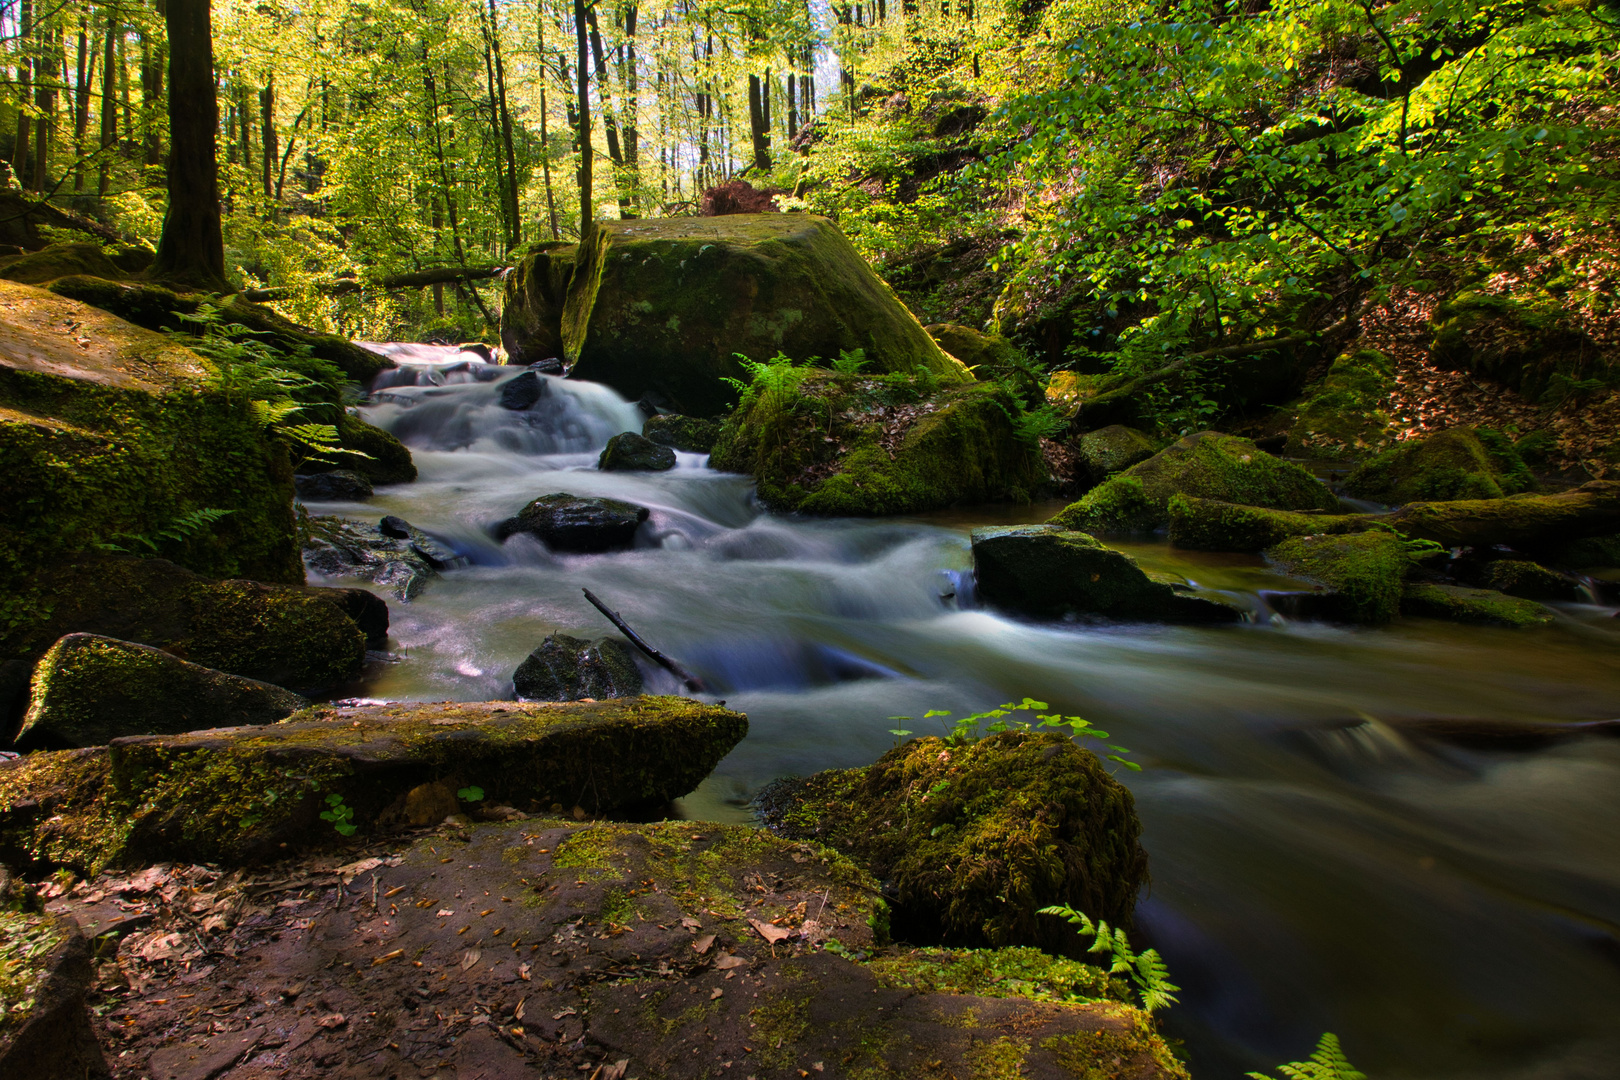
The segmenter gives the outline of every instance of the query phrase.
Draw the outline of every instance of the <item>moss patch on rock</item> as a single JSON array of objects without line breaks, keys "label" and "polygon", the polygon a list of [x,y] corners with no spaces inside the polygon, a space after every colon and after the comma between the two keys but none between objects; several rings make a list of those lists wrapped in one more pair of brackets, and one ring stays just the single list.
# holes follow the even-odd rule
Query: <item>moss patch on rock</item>
[{"label": "moss patch on rock", "polygon": [[1364,531],[1372,519],[1369,515],[1314,514],[1249,506],[1177,494],[1169,502],[1169,540],[1173,546],[1191,550],[1232,552],[1259,552],[1290,537],[1318,534],[1334,534]]},{"label": "moss patch on rock", "polygon": [[1531,561],[1522,559],[1496,559],[1487,563],[1481,575],[1481,585],[1521,599],[1575,601],[1583,598],[1581,587],[1574,579]]},{"label": "moss patch on rock", "polygon": [[1401,611],[1402,585],[1412,561],[1399,537],[1382,529],[1348,535],[1316,535],[1292,537],[1267,550],[1267,557],[1287,572],[1318,581],[1333,592],[1328,599],[1328,610],[1340,620],[1376,626],[1389,622]]},{"label": "moss patch on rock", "polygon": [[972,532],[972,553],[979,596],[990,605],[1035,617],[1054,618],[1084,614],[1123,619],[1181,622],[1232,622],[1242,617],[1238,609],[1204,597],[1187,595],[1141,571],[1133,557],[1102,544],[1091,535],[1051,525],[980,528]]},{"label": "moss patch on rock", "polygon": [[913,989],[919,992],[969,994],[987,997],[1015,997],[1027,1000],[1072,1003],[1131,1000],[1128,985],[1094,965],[1052,955],[1032,947],[1010,947],[998,949],[959,949],[919,948],[874,957],[868,965],[884,987]]},{"label": "moss patch on rock", "polygon": [[534,245],[505,278],[500,323],[501,339],[510,364],[526,365],[563,356],[562,320],[568,289],[578,252],[578,244],[545,243]]},{"label": "moss patch on rock", "polygon": [[374,484],[389,484],[409,482],[417,478],[417,470],[409,450],[394,435],[363,420],[354,412],[344,411],[336,425],[342,450],[334,452],[325,458],[308,460],[299,466],[299,472],[309,474],[345,470],[356,472]]},{"label": "moss patch on rock", "polygon": [[1240,504],[1287,510],[1335,510],[1339,504],[1328,488],[1303,468],[1261,451],[1249,440],[1207,431],[1187,436],[1152,457],[1111,478],[1051,519],[1054,523],[1087,532],[1144,532],[1167,524],[1169,499],[1176,493]]},{"label": "moss patch on rock", "polygon": [[1516,598],[1494,590],[1470,588],[1431,583],[1413,583],[1406,587],[1400,601],[1401,614],[1443,619],[1456,622],[1519,628],[1548,625],[1554,620],[1554,614],[1542,605],[1531,600]]},{"label": "moss patch on rock", "polygon": [[1380,450],[1391,440],[1391,420],[1383,408],[1394,388],[1394,364],[1384,353],[1365,348],[1338,357],[1322,379],[1307,389],[1287,438],[1287,450],[1292,455],[1335,459],[1355,458]]},{"label": "moss patch on rock", "polygon": [[1567,319],[1563,303],[1554,293],[1531,287],[1514,296],[1468,289],[1447,298],[1434,310],[1430,356],[1439,367],[1475,372],[1516,389],[1531,401],[1547,399],[1555,404],[1569,383],[1607,374],[1612,370],[1606,351]]},{"label": "moss patch on rock", "polygon": [[89,634],[69,634],[54,644],[35,668],[29,709],[14,741],[20,746],[83,747],[102,745],[119,736],[182,733],[206,728],[274,723],[309,705],[309,701],[283,688],[193,664],[152,647]]},{"label": "moss patch on rock", "polygon": [[755,476],[761,500],[774,509],[815,514],[861,516],[909,513],[962,504],[1002,500],[1027,502],[1045,477],[1038,447],[1018,438],[1012,420],[1017,408],[1004,389],[992,384],[941,385],[933,378],[896,375],[867,377],[799,370],[796,385],[761,390],[726,421],[711,457],[711,467]]},{"label": "moss patch on rock", "polygon": [[1416,501],[1439,501],[1492,499],[1527,491],[1535,486],[1534,478],[1505,435],[1488,430],[1456,428],[1399,444],[1377,455],[1345,478],[1344,489],[1353,496],[1394,504]]},{"label": "moss patch on rock", "polygon": [[20,255],[0,257],[0,279],[33,285],[40,285],[68,275],[91,275],[102,278],[118,278],[123,275],[99,244],[90,242],[68,242],[49,245],[41,250]]},{"label": "moss patch on rock", "polygon": [[981,379],[1006,366],[1014,357],[1016,348],[1008,339],[997,334],[988,334],[970,327],[952,323],[937,323],[926,326],[925,330],[941,348],[970,369],[983,369]]},{"label": "moss patch on rock", "polygon": [[782,351],[796,360],[829,362],[845,351],[863,349],[871,370],[882,373],[929,371],[944,382],[971,382],[964,367],[941,350],[831,221],[814,215],[776,213],[597,222],[579,251],[563,315],[562,334],[573,377],[605,383],[633,400],[653,391],[671,400],[682,413],[717,416],[735,396],[721,378],[743,378],[736,353],[762,363]]},{"label": "moss patch on rock", "polygon": [[1043,906],[1066,903],[1117,926],[1130,926],[1137,891],[1147,878],[1147,858],[1139,842],[1140,827],[1130,792],[1111,777],[1095,756],[1059,734],[1010,731],[957,746],[938,738],[916,739],[894,749],[866,768],[825,772],[787,785],[766,800],[768,826],[780,835],[822,841],[851,856],[889,884],[896,901],[891,924],[897,939],[979,947],[1034,946],[1056,955],[1079,956],[1086,946],[1064,922],[1035,914]]},{"label": "moss patch on rock", "polygon": [[1142,431],[1122,425],[1110,425],[1081,435],[1077,441],[1080,458],[1092,483],[1101,483],[1109,476],[1151,458],[1158,450],[1158,445]]},{"label": "moss patch on rock", "polygon": [[721,425],[717,420],[692,417],[676,414],[669,414],[650,417],[644,424],[641,434],[653,442],[680,451],[700,453],[710,453],[719,437]]}]

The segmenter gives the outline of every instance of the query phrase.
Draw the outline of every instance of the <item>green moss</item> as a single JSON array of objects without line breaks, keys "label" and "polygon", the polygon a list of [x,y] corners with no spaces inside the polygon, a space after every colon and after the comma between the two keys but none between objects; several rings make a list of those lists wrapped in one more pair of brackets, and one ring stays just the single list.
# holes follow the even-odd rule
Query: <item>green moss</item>
[{"label": "green moss", "polygon": [[1375,530],[1351,535],[1317,535],[1289,538],[1267,551],[1267,557],[1288,572],[1317,580],[1333,591],[1332,608],[1336,616],[1348,621],[1372,625],[1387,623],[1400,611],[1402,582],[1412,563],[1400,539],[1388,531]]},{"label": "green moss", "polygon": [[1016,1080],[1024,1075],[1023,1064],[1029,1048],[1028,1041],[1008,1036],[1000,1036],[991,1041],[976,1044],[965,1056],[966,1062],[976,1080]]},{"label": "green moss", "polygon": [[21,283],[38,285],[69,275],[92,275],[103,278],[116,278],[122,275],[99,244],[88,242],[53,243],[40,251],[0,258],[0,278]]},{"label": "green moss", "polygon": [[1116,424],[1085,433],[1078,440],[1079,453],[1091,479],[1099,483],[1109,476],[1146,460],[1154,455],[1160,447],[1147,435],[1136,429]]},{"label": "green moss", "polygon": [[1552,292],[1531,285],[1513,296],[1465,289],[1436,307],[1430,351],[1433,361],[1442,368],[1472,371],[1519,390],[1529,400],[1549,399],[1556,404],[1559,384],[1610,374],[1613,368],[1605,360],[1606,353],[1566,315],[1564,302]]},{"label": "green moss", "polygon": [[552,861],[558,868],[603,870],[612,866],[614,858],[623,855],[622,840],[616,834],[616,830],[608,826],[594,826],[582,830],[571,835],[558,845]]},{"label": "green moss", "polygon": [[986,378],[996,370],[1003,369],[1013,360],[1016,350],[1012,343],[998,334],[987,334],[969,327],[953,323],[939,323],[926,326],[926,331],[940,347],[970,369],[982,369],[979,378]]},{"label": "green moss", "polygon": [[809,1029],[809,1002],[801,979],[778,979],[766,993],[760,1005],[749,1011],[749,1018],[756,1027],[754,1038],[758,1044],[750,1062],[764,1069],[786,1069],[794,1064],[800,1052],[799,1043]]},{"label": "green moss", "polygon": [[1338,357],[1322,380],[1307,389],[1288,437],[1287,447],[1289,454],[1325,458],[1353,458],[1383,448],[1391,439],[1391,423],[1384,407],[1394,387],[1394,364],[1384,353],[1365,348]]},{"label": "green moss", "polygon": [[712,467],[754,475],[761,499],[774,509],[826,515],[877,515],[910,513],[958,504],[998,500],[1027,501],[1045,475],[1037,448],[1018,439],[1011,419],[1016,407],[1003,389],[986,383],[942,387],[932,378],[894,375],[865,377],[811,371],[794,389],[766,389],[726,421],[711,458]]},{"label": "green moss", "polygon": [[[805,809],[785,817],[773,814],[772,827],[785,835],[819,839],[856,859],[889,885],[895,900],[892,915],[896,938],[975,946],[1035,945],[1057,954],[1079,954],[1085,946],[1059,921],[1036,915],[1037,908],[1066,902],[1114,925],[1129,925],[1137,891],[1146,878],[1146,857],[1138,841],[1140,829],[1130,792],[1111,778],[1094,755],[1059,735],[1013,731],[956,747],[936,738],[917,739],[893,749],[868,768],[820,773],[795,788],[789,801]],[[795,818],[809,827],[787,824]]]},{"label": "green moss", "polygon": [[631,399],[655,391],[691,415],[718,415],[734,396],[720,379],[744,377],[734,353],[763,362],[782,350],[798,360],[837,358],[843,350],[863,349],[874,373],[929,371],[946,383],[972,380],[960,364],[942,351],[830,221],[810,214],[768,214],[598,222],[580,249],[562,319],[563,342],[576,377],[605,383]]},{"label": "green moss", "polygon": [[327,458],[307,461],[300,465],[299,471],[305,473],[327,472],[342,469],[358,472],[375,484],[403,483],[415,480],[418,473],[409,449],[390,433],[366,422],[353,413],[344,411],[337,423],[340,444],[344,450],[355,453],[335,452]]},{"label": "green moss", "polygon": [[716,420],[671,414],[650,417],[643,426],[642,435],[655,443],[681,451],[701,453],[711,453],[720,435],[721,423]]},{"label": "green moss", "polygon": [[1553,613],[1541,604],[1488,589],[1476,589],[1427,583],[1415,583],[1406,587],[1399,607],[1403,614],[1442,619],[1458,622],[1519,628],[1549,625],[1554,619]]},{"label": "green moss", "polygon": [[1149,1062],[1155,1069],[1153,1075],[1168,1080],[1190,1080],[1185,1066],[1172,1055],[1169,1049],[1153,1030],[1151,1019],[1137,1010],[1122,1006],[1111,1008],[1118,1026],[1108,1029],[1055,1036],[1043,1041],[1040,1047],[1051,1052],[1059,1065],[1075,1080],[1131,1080],[1142,1073],[1136,1071]]},{"label": "green moss", "polygon": [[1509,441],[1498,432],[1458,428],[1399,444],[1369,460],[1345,478],[1345,490],[1355,496],[1393,504],[1418,501],[1493,499],[1532,489],[1536,481]]},{"label": "green moss", "polygon": [[1583,594],[1578,583],[1573,579],[1530,561],[1519,559],[1501,559],[1490,562],[1485,568],[1483,585],[1508,595],[1530,600],[1556,600],[1573,601],[1581,599]]},{"label": "green moss", "polygon": [[1106,1000],[1129,1000],[1129,988],[1099,967],[1087,963],[1053,956],[1032,947],[1011,947],[998,949],[914,949],[872,959],[867,965],[884,987],[911,989],[921,993],[945,993],[1063,1003],[1082,1003]]},{"label": "green moss", "polygon": [[0,911],[0,1046],[5,1044],[14,1028],[27,1018],[33,1007],[36,996],[48,972],[47,962],[50,956],[68,937],[70,925],[51,915]]},{"label": "green moss", "polygon": [[512,364],[524,365],[563,356],[562,327],[563,310],[578,251],[578,244],[546,243],[531,246],[530,251],[505,278],[500,325],[502,343]]},{"label": "green moss", "polygon": [[1192,550],[1238,552],[1258,552],[1293,536],[1345,533],[1366,530],[1369,519],[1366,515],[1312,514],[1247,506],[1178,494],[1169,501],[1169,538],[1172,546]]},{"label": "green moss", "polygon": [[1288,510],[1336,510],[1337,500],[1323,484],[1302,468],[1261,451],[1250,441],[1207,430],[1184,438],[1166,449],[1108,480],[1052,518],[1053,523],[1088,532],[1125,532],[1150,531],[1168,523],[1168,502],[1176,493],[1240,504]]}]

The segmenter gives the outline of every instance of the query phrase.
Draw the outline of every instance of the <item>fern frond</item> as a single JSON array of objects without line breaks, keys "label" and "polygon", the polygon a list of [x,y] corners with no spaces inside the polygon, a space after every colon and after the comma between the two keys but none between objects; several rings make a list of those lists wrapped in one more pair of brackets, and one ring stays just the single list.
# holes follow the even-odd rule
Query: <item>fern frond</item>
[{"label": "fern frond", "polygon": [[[1308,1061],[1287,1063],[1276,1067],[1286,1080],[1368,1080],[1367,1075],[1354,1068],[1344,1053],[1337,1036],[1331,1033],[1324,1033]],[[1253,1080],[1274,1080],[1260,1072],[1251,1072],[1246,1075]]]}]

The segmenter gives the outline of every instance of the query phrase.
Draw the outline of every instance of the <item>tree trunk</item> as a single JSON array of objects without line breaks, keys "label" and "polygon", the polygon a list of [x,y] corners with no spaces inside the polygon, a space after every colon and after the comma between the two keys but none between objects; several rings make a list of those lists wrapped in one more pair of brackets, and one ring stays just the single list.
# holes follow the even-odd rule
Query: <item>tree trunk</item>
[{"label": "tree trunk", "polygon": [[77,41],[77,56],[74,107],[75,164],[74,191],[79,192],[84,189],[85,177],[86,137],[88,133],[90,90],[95,71],[95,52],[92,46],[90,14],[86,11],[80,17]]},{"label": "tree trunk", "polygon": [[[274,186],[275,164],[278,157],[278,142],[274,120],[275,99],[274,76],[272,71],[260,93],[262,165],[262,189],[267,202],[274,198]],[[267,211],[273,219],[274,206]]]},{"label": "tree trunk", "polygon": [[610,159],[615,167],[615,185],[617,189],[621,218],[635,218],[631,201],[627,196],[617,173],[625,167],[625,160],[619,137],[619,131],[610,90],[611,80],[607,67],[603,44],[594,10],[587,7],[586,12],[590,42],[595,63],[595,74],[598,100],[602,110],[604,128]]},{"label": "tree trunk", "polygon": [[513,226],[510,193],[513,189],[508,183],[509,175],[505,169],[501,145],[500,111],[497,99],[491,39],[485,17],[484,7],[479,5],[480,28],[484,38],[484,59],[488,105],[488,114],[492,139],[497,148],[495,160],[495,175],[496,187],[499,194],[499,214],[502,225],[500,240],[503,247],[510,249]]},{"label": "tree trunk", "polygon": [[[144,164],[155,167],[162,164],[162,142],[159,124],[164,107],[164,61],[168,43],[161,43],[155,50],[147,36],[143,34],[142,51],[142,73]],[[210,95],[212,95],[212,81],[210,80]]]},{"label": "tree trunk", "polygon": [[26,187],[29,177],[29,154],[32,135],[30,117],[27,107],[32,93],[34,62],[32,54],[33,21],[31,0],[21,0],[19,12],[19,61],[17,67],[17,80],[19,95],[19,107],[12,166],[18,184]]},{"label": "tree trunk", "polygon": [[790,142],[799,129],[799,100],[796,73],[790,70],[787,76],[786,89],[786,95],[788,103],[787,125],[787,137]]},{"label": "tree trunk", "polygon": [[508,104],[508,98],[496,11],[495,0],[488,0],[490,16],[491,38],[494,57],[496,87],[498,92],[501,129],[509,181],[511,224],[511,247],[515,247],[522,243],[523,233],[515,155],[513,125]]},{"label": "tree trunk", "polygon": [[170,45],[169,104],[171,163],[168,172],[168,203],[162,232],[150,277],[218,290],[226,289],[216,158],[217,111],[209,0],[167,0],[165,17]]},{"label": "tree trunk", "polygon": [[100,151],[98,174],[98,194],[104,198],[110,190],[110,175],[112,151],[117,141],[117,108],[118,68],[116,56],[116,41],[122,37],[116,10],[109,7],[106,12],[107,23],[103,57],[102,88],[99,141]]},{"label": "tree trunk", "polygon": [[630,173],[631,199],[634,206],[639,188],[639,137],[637,112],[639,96],[636,47],[637,9],[633,3],[626,6],[624,17],[626,38],[625,61],[621,66],[622,83],[624,87],[624,100],[623,113],[625,161]]},{"label": "tree trunk", "polygon": [[581,204],[579,231],[581,241],[586,241],[588,231],[594,219],[594,206],[592,188],[592,162],[591,127],[588,92],[588,33],[584,0],[574,0],[577,46],[577,103],[580,164],[578,172]]},{"label": "tree trunk", "polygon": [[[541,62],[540,87],[541,155],[549,223],[552,239],[559,240],[560,234],[549,159],[549,142],[547,85],[549,70],[545,58],[544,31],[545,13],[543,0],[537,0],[537,51]],[[566,84],[566,67],[563,78]]]},{"label": "tree trunk", "polygon": [[753,167],[762,173],[768,173],[772,166],[770,151],[770,138],[768,120],[760,76],[750,73],[749,78],[749,115],[753,157]]},{"label": "tree trunk", "polygon": [[60,56],[59,41],[55,28],[48,24],[36,28],[36,38],[42,51],[35,67],[35,105],[39,114],[34,121],[34,147],[31,164],[33,180],[31,187],[36,192],[46,192],[50,186],[49,176],[50,138],[55,119],[57,65],[46,58]]}]

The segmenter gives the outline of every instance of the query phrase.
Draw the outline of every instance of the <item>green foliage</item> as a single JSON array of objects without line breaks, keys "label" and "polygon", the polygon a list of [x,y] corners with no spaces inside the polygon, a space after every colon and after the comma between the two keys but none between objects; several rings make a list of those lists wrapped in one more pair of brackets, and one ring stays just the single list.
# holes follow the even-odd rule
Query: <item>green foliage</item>
[{"label": "green foliage", "polygon": [[1076,926],[1079,935],[1095,939],[1087,951],[1111,957],[1110,974],[1127,974],[1136,988],[1144,1011],[1151,1013],[1176,1002],[1175,992],[1181,988],[1169,982],[1169,973],[1156,950],[1150,949],[1139,954],[1134,951],[1123,929],[1111,929],[1105,921],[1094,921],[1084,913],[1064,904],[1043,907],[1039,913],[1063,917]]},{"label": "green foliage", "polygon": [[459,789],[456,793],[458,799],[464,802],[477,802],[482,801],[485,797],[485,791],[480,787],[474,785]]},{"label": "green foliage", "polygon": [[[939,718],[946,731],[946,743],[955,746],[962,746],[990,735],[1014,730],[1067,729],[1070,737],[1079,741],[1094,740],[1115,753],[1100,755],[1133,771],[1140,771],[1141,766],[1120,756],[1132,752],[1126,748],[1108,743],[1109,733],[1096,728],[1081,717],[1037,713],[1050,708],[1048,704],[1027,697],[1016,703],[1006,703],[997,708],[946,721],[953,713],[949,710],[928,710],[922,719]],[[899,740],[912,734],[910,730],[888,729]],[[1035,723],[1018,716],[1009,721],[1007,717],[1036,711]],[[912,721],[910,716],[895,716],[887,719],[899,721]]]},{"label": "green foliage", "polygon": [[852,350],[840,350],[838,358],[832,361],[831,368],[841,374],[856,375],[868,364],[864,348],[857,348]]},{"label": "green foliage", "polygon": [[1033,445],[1038,444],[1041,439],[1056,437],[1068,429],[1068,421],[1054,403],[1048,403],[1031,410],[1022,410],[1013,418],[1015,434],[1020,441]]},{"label": "green foliage", "polygon": [[324,800],[328,808],[320,812],[319,816],[321,820],[331,823],[336,832],[345,837],[352,836],[358,829],[352,822],[354,811],[352,807],[346,806],[341,795],[333,793],[326,796]]},{"label": "green foliage", "polygon": [[103,550],[124,553],[134,553],[132,549],[142,549],[153,554],[159,554],[162,543],[181,544],[194,536],[204,533],[216,522],[235,511],[227,509],[205,508],[185,513],[173,519],[164,527],[151,536],[143,535],[115,534],[114,541],[119,541],[132,546],[128,547],[116,542],[104,542],[96,545]]},{"label": "green foliage", "polygon": [[740,353],[733,355],[750,378],[746,381],[722,376],[723,381],[739,393],[738,411],[747,411],[759,398],[774,394],[791,394],[809,374],[808,362],[801,363],[780,352],[765,362],[757,362]]},{"label": "green foliage", "polygon": [[[1285,1080],[1367,1080],[1366,1074],[1355,1069],[1344,1054],[1336,1034],[1324,1033],[1308,1061],[1291,1063],[1278,1066],[1277,1070]],[[1274,1080],[1269,1075],[1257,1072],[1250,1072],[1245,1075],[1256,1080]]]}]

